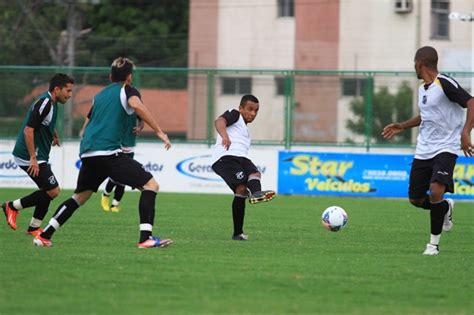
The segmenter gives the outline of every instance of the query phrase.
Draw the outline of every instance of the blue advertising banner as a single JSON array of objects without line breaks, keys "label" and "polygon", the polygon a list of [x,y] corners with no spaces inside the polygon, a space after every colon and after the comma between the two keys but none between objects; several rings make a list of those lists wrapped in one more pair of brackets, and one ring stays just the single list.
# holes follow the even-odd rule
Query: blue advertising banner
[{"label": "blue advertising banner", "polygon": [[[279,151],[279,160],[278,193],[285,194],[325,195],[350,196],[385,197],[407,197],[410,170],[413,155],[363,154],[339,153],[295,152]],[[449,196],[461,199],[474,199],[474,158],[459,157],[454,173],[455,185],[455,194]]]}]

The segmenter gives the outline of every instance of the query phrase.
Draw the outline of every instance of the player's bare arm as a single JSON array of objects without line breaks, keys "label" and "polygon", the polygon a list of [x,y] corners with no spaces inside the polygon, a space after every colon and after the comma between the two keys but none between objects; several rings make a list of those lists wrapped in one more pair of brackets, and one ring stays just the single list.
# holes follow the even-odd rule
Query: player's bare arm
[{"label": "player's bare arm", "polygon": [[132,107],[139,117],[153,129],[156,133],[157,137],[161,139],[164,143],[167,150],[171,147],[170,141],[167,135],[161,129],[158,124],[154,119],[147,107],[142,103],[139,97],[135,96],[131,96],[128,100],[129,105]]},{"label": "player's bare arm", "polygon": [[228,150],[231,144],[231,141],[227,133],[227,128],[226,130],[227,124],[227,122],[225,118],[223,117],[218,117],[215,121],[215,127],[217,131],[222,138],[222,146],[227,150]]},{"label": "player's bare arm", "polygon": [[392,137],[399,133],[406,129],[412,128],[420,125],[421,123],[421,116],[419,115],[401,123],[392,123],[384,127],[384,128],[381,134],[384,138],[389,139],[394,138]]},{"label": "player's bare arm", "polygon": [[471,140],[471,135],[470,137],[471,132],[474,127],[474,98],[471,98],[467,103],[467,114],[465,124],[461,133],[461,148],[465,155],[466,156],[472,157],[474,154],[474,146]]},{"label": "player's bare arm", "polygon": [[137,125],[134,127],[132,131],[134,135],[139,135],[143,129],[144,127],[144,122],[139,116],[138,118]]},{"label": "player's bare arm", "polygon": [[34,177],[35,177],[39,175],[39,167],[36,155],[36,151],[34,141],[34,128],[30,127],[31,126],[26,126],[24,129],[24,133],[25,141],[30,158],[30,164],[27,170],[28,174],[29,174]]},{"label": "player's bare arm", "polygon": [[53,136],[53,140],[52,145],[55,146],[60,146],[60,141],[59,136],[56,130],[54,130]]}]

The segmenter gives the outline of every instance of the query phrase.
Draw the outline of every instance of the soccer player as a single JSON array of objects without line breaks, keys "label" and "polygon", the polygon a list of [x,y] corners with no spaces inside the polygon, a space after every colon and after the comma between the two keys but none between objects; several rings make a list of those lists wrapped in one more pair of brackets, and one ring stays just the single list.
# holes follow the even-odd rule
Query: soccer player
[{"label": "soccer player", "polygon": [[112,83],[106,87],[94,97],[91,116],[80,143],[80,150],[81,166],[74,195],[60,205],[42,233],[33,239],[34,245],[48,247],[52,246],[51,238],[60,226],[64,225],[67,221],[80,206],[84,205],[105,179],[110,177],[121,183],[141,190],[138,208],[140,222],[139,227],[140,232],[138,244],[139,248],[165,247],[171,244],[172,240],[159,238],[152,235],[152,231],[155,214],[155,201],[159,186],[152,174],[144,170],[140,163],[121,153],[121,145],[124,134],[128,131],[127,126],[128,116],[135,113],[156,132],[156,136],[164,142],[165,149],[169,149],[171,145],[167,135],[163,132],[141,100],[139,91],[131,86],[134,63],[126,58],[119,57],[112,62],[110,76]]},{"label": "soccer player", "polygon": [[[390,124],[383,128],[382,134],[385,138],[389,139],[406,129],[419,126],[419,131],[415,153],[411,169],[409,185],[409,201],[416,207],[430,210],[431,236],[423,255],[437,255],[439,251],[439,244],[442,230],[449,231],[453,228],[452,216],[454,201],[443,196],[447,192],[454,192],[453,172],[460,149],[468,156],[472,156],[474,152],[470,137],[471,130],[474,126],[474,99],[453,79],[446,75],[438,73],[437,65],[438,57],[436,50],[428,45],[417,50],[414,60],[417,77],[425,82],[419,87],[418,103],[420,114],[404,122]],[[467,116],[464,123],[464,111],[467,107]]]},{"label": "soccer player", "polygon": [[[109,177],[103,193],[101,197],[101,206],[104,211],[118,212],[122,209],[118,206],[124,194],[125,190],[125,186]],[[127,122],[128,124],[127,130],[122,141],[121,148],[122,152],[126,155],[133,159],[134,157],[134,148],[136,145],[136,135],[143,129],[144,125],[143,121],[139,119],[136,114],[131,114]],[[114,195],[111,205],[110,202],[110,196],[113,190]]]},{"label": "soccer player", "polygon": [[[104,191],[101,197],[101,206],[104,211],[118,212],[122,209],[118,206],[125,192],[125,186],[115,181],[111,177],[107,181]],[[128,124],[127,130],[122,140],[121,149],[123,153],[133,159],[134,157],[134,148],[136,145],[136,137],[143,129],[144,123],[135,113],[128,116],[127,124]],[[89,121],[92,111],[92,107],[85,120],[80,133],[81,138],[82,138],[86,127]],[[114,196],[111,205],[110,202],[110,196],[114,191]]]},{"label": "soccer player", "polygon": [[212,168],[226,183],[234,193],[234,198],[232,204],[232,210],[234,230],[232,238],[234,240],[247,241],[248,237],[243,230],[245,211],[245,200],[249,195],[249,201],[253,204],[272,200],[275,196],[275,192],[270,190],[262,191],[260,182],[261,174],[251,160],[247,158],[248,151],[250,147],[251,141],[249,130],[247,124],[253,122],[257,115],[259,108],[259,101],[254,95],[244,95],[240,102],[239,109],[230,109],[224,113],[215,120],[215,127],[218,133],[215,146],[212,157],[214,162]]},{"label": "soccer player", "polygon": [[50,79],[49,90],[41,95],[31,104],[24,120],[13,151],[14,160],[19,167],[26,172],[35,183],[39,189],[24,197],[3,203],[2,207],[6,217],[7,223],[13,230],[17,229],[16,219],[19,211],[31,207],[36,206],[26,234],[35,236],[41,233],[41,224],[48,211],[51,200],[58,196],[60,189],[56,178],[51,169],[49,162],[49,156],[52,146],[60,146],[59,138],[55,129],[58,113],[58,103],[66,103],[72,94],[74,80],[66,74],[57,73]]}]

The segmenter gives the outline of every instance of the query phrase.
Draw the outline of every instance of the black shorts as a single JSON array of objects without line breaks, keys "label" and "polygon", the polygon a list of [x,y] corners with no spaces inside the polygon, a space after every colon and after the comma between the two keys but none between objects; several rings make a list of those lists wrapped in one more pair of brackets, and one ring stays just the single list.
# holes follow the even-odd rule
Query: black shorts
[{"label": "black shorts", "polygon": [[144,170],[143,166],[135,160],[124,154],[113,154],[115,155],[89,157],[80,159],[82,163],[80,169],[75,193],[78,193],[89,190],[96,192],[103,181],[109,177],[114,179],[116,182],[135,188],[141,188],[153,177],[152,174]]},{"label": "black shorts", "polygon": [[248,175],[259,172],[257,168],[252,161],[244,157],[232,156],[223,156],[217,161],[212,165],[212,169],[222,178],[230,188],[234,191],[237,186],[241,184],[246,184],[248,180]]},{"label": "black shorts", "polygon": [[409,186],[409,199],[420,199],[426,195],[431,183],[436,182],[445,186],[447,192],[454,193],[454,188],[453,173],[457,158],[457,155],[451,153],[443,152],[430,159],[426,160],[414,159],[411,168]]},{"label": "black shorts", "polygon": [[40,164],[39,165],[39,172],[38,176],[34,177],[33,177],[29,174],[28,173],[28,166],[20,166],[21,169],[25,171],[28,175],[36,184],[41,190],[48,191],[53,189],[59,186],[58,182],[56,178],[51,169],[50,164],[46,163],[42,163]]}]

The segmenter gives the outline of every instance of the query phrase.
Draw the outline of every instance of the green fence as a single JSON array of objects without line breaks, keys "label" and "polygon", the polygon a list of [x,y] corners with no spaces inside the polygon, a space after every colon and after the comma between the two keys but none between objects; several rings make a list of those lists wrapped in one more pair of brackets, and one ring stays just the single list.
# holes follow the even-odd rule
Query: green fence
[{"label": "green fence", "polygon": [[[134,74],[134,85],[140,89],[144,103],[148,106],[159,123],[174,141],[196,142],[212,144],[215,140],[214,119],[229,108],[236,108],[243,94],[255,94],[259,99],[261,104],[258,118],[249,126],[255,143],[283,145],[287,148],[296,145],[360,146],[369,149],[376,146],[412,146],[415,139],[414,132],[407,132],[388,143],[381,138],[380,133],[383,126],[393,121],[403,121],[416,114],[417,90],[420,83],[412,72],[370,71],[269,70],[162,68],[137,68]],[[59,121],[58,131],[62,137],[67,139],[76,138],[94,95],[109,83],[109,67],[85,67],[59,68],[51,66],[0,66],[0,138],[15,138],[27,109],[35,97],[47,89],[49,79],[56,71],[71,74],[76,81],[73,97],[62,109],[62,117]],[[450,72],[453,77],[470,91],[472,72]],[[151,130],[144,129],[143,139],[150,138]]]}]

